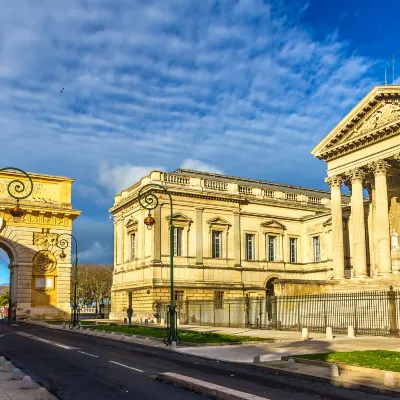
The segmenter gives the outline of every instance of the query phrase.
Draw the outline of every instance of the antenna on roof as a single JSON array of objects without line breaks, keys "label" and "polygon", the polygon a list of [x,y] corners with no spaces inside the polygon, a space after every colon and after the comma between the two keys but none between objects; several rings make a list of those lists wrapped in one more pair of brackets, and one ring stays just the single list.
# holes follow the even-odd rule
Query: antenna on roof
[{"label": "antenna on roof", "polygon": [[385,70],[385,75],[384,73],[385,77],[384,84],[387,85],[387,71],[385,68],[384,72]]},{"label": "antenna on roof", "polygon": [[395,78],[395,65],[394,54],[392,54],[392,84],[394,84]]}]

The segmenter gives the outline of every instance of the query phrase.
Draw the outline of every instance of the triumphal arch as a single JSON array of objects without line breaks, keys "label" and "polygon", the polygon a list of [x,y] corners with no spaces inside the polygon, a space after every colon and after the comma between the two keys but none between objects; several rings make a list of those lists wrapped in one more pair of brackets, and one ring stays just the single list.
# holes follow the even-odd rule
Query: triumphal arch
[{"label": "triumphal arch", "polygon": [[[60,258],[61,249],[57,246],[59,235],[64,234],[63,238],[69,241],[72,228],[72,221],[79,216],[80,211],[73,209],[71,202],[71,191],[73,179],[62,177],[31,173],[27,174],[7,168],[7,170],[0,170],[0,246],[9,256],[10,284],[9,313],[11,319],[34,318],[57,318],[64,317],[71,312],[70,297],[71,255],[71,245],[63,251],[68,255],[64,260]],[[25,193],[29,196],[18,201],[18,206],[23,212],[22,216],[13,216],[17,201],[13,196],[23,198]]]},{"label": "triumphal arch", "polygon": [[[331,189],[331,201],[334,279],[344,279],[346,264],[352,263],[352,278],[388,277],[390,282],[398,272],[400,265],[399,235],[400,231],[400,85],[376,86],[318,145],[312,152],[315,156],[327,162],[327,182]],[[344,209],[341,200],[341,188],[344,183],[351,191],[351,204],[348,210]],[[345,219],[347,213],[350,228],[349,249],[350,257],[346,257],[343,223]]]}]

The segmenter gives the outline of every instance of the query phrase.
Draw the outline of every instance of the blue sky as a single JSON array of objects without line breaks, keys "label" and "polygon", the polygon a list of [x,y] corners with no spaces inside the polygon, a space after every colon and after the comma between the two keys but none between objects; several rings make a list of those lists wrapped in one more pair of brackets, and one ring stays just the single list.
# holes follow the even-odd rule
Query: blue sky
[{"label": "blue sky", "polygon": [[[65,2],[50,0],[14,0],[3,5],[0,17],[0,118],[3,166],[15,166],[28,171],[74,177],[73,204],[84,212],[74,225],[74,233],[80,243],[80,262],[112,263],[112,223],[108,218],[108,208],[113,204],[113,195],[155,168],[170,171],[180,167],[214,171],[266,180],[325,189],[325,164],[311,156],[310,151],[318,142],[374,85],[383,83],[384,68],[391,69],[391,54],[396,51],[398,32],[395,17],[400,10],[400,3],[393,1],[382,5],[369,0],[362,1],[314,0],[309,1],[215,0],[70,0]],[[0,266],[0,283],[8,278],[8,271]]]}]

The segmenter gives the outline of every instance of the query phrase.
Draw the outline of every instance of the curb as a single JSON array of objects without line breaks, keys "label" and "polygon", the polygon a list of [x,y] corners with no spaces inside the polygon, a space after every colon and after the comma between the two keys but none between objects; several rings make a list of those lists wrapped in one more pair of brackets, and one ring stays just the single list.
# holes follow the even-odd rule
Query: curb
[{"label": "curb", "polygon": [[[333,364],[335,364],[342,370],[361,372],[366,372],[364,371],[373,372],[378,375],[383,375],[387,372],[391,372],[396,379],[400,380],[400,374],[399,372],[383,370],[372,368],[355,366],[334,362],[326,362],[318,360],[305,359],[294,356],[282,356],[280,360],[287,361],[291,358],[297,363],[302,364],[313,365],[318,366],[329,367]],[[400,396],[400,391],[399,394]]]},{"label": "curb", "polygon": [[214,399],[221,400],[266,400],[266,398],[235,390],[193,378],[174,373],[162,373],[157,376],[157,380],[175,385]]}]

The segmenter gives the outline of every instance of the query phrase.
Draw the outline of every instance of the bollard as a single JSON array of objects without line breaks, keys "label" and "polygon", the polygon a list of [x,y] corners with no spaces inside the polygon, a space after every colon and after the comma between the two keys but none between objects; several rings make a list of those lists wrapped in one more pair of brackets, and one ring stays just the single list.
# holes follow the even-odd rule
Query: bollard
[{"label": "bollard", "polygon": [[28,389],[32,388],[32,381],[30,377],[28,376],[24,376],[22,380],[22,389]]},{"label": "bollard", "polygon": [[65,321],[62,325],[62,329],[66,329],[66,324]]},{"label": "bollard", "polygon": [[354,327],[352,326],[348,326],[348,337],[351,338],[355,338],[355,334]]},{"label": "bollard", "polygon": [[291,357],[287,362],[287,368],[290,370],[294,370],[296,369],[295,362]]},{"label": "bollard", "polygon": [[171,346],[171,348],[176,348],[177,346],[176,342],[174,341],[172,341]]},{"label": "bollard", "polygon": [[333,340],[333,332],[331,327],[327,327],[326,330],[326,339],[331,340]]},{"label": "bollard", "polygon": [[254,355],[253,358],[253,363],[260,363],[260,355],[258,354],[256,355]]},{"label": "bollard", "polygon": [[383,379],[384,386],[391,387],[395,387],[395,378],[393,373],[386,371],[384,375],[384,381]]},{"label": "bollard", "polygon": [[14,368],[12,372],[12,374],[11,379],[14,380],[20,380],[24,377],[23,376],[21,372],[20,369],[16,368]]},{"label": "bollard", "polygon": [[332,364],[330,367],[330,376],[333,378],[339,377],[340,373],[339,375],[339,370],[337,365],[336,364]]},{"label": "bollard", "polygon": [[7,372],[12,372],[14,368],[14,367],[10,361],[6,361],[8,362],[5,362],[4,367],[4,371]]},{"label": "bollard", "polygon": [[0,356],[0,366],[3,366],[5,364],[6,360],[4,356]]},{"label": "bollard", "polygon": [[149,337],[146,337],[145,340],[150,340]]},{"label": "bollard", "polygon": [[114,338],[116,336],[115,332],[112,332],[111,331],[110,336]]},{"label": "bollard", "polygon": [[44,388],[42,387],[38,389],[36,393],[36,400],[48,400],[49,398],[49,394],[47,390]]},{"label": "bollard", "polygon": [[302,340],[309,340],[309,333],[308,328],[303,328],[302,331]]},{"label": "bollard", "polygon": [[132,335],[131,339],[134,341],[135,339],[136,341],[136,335]]}]

